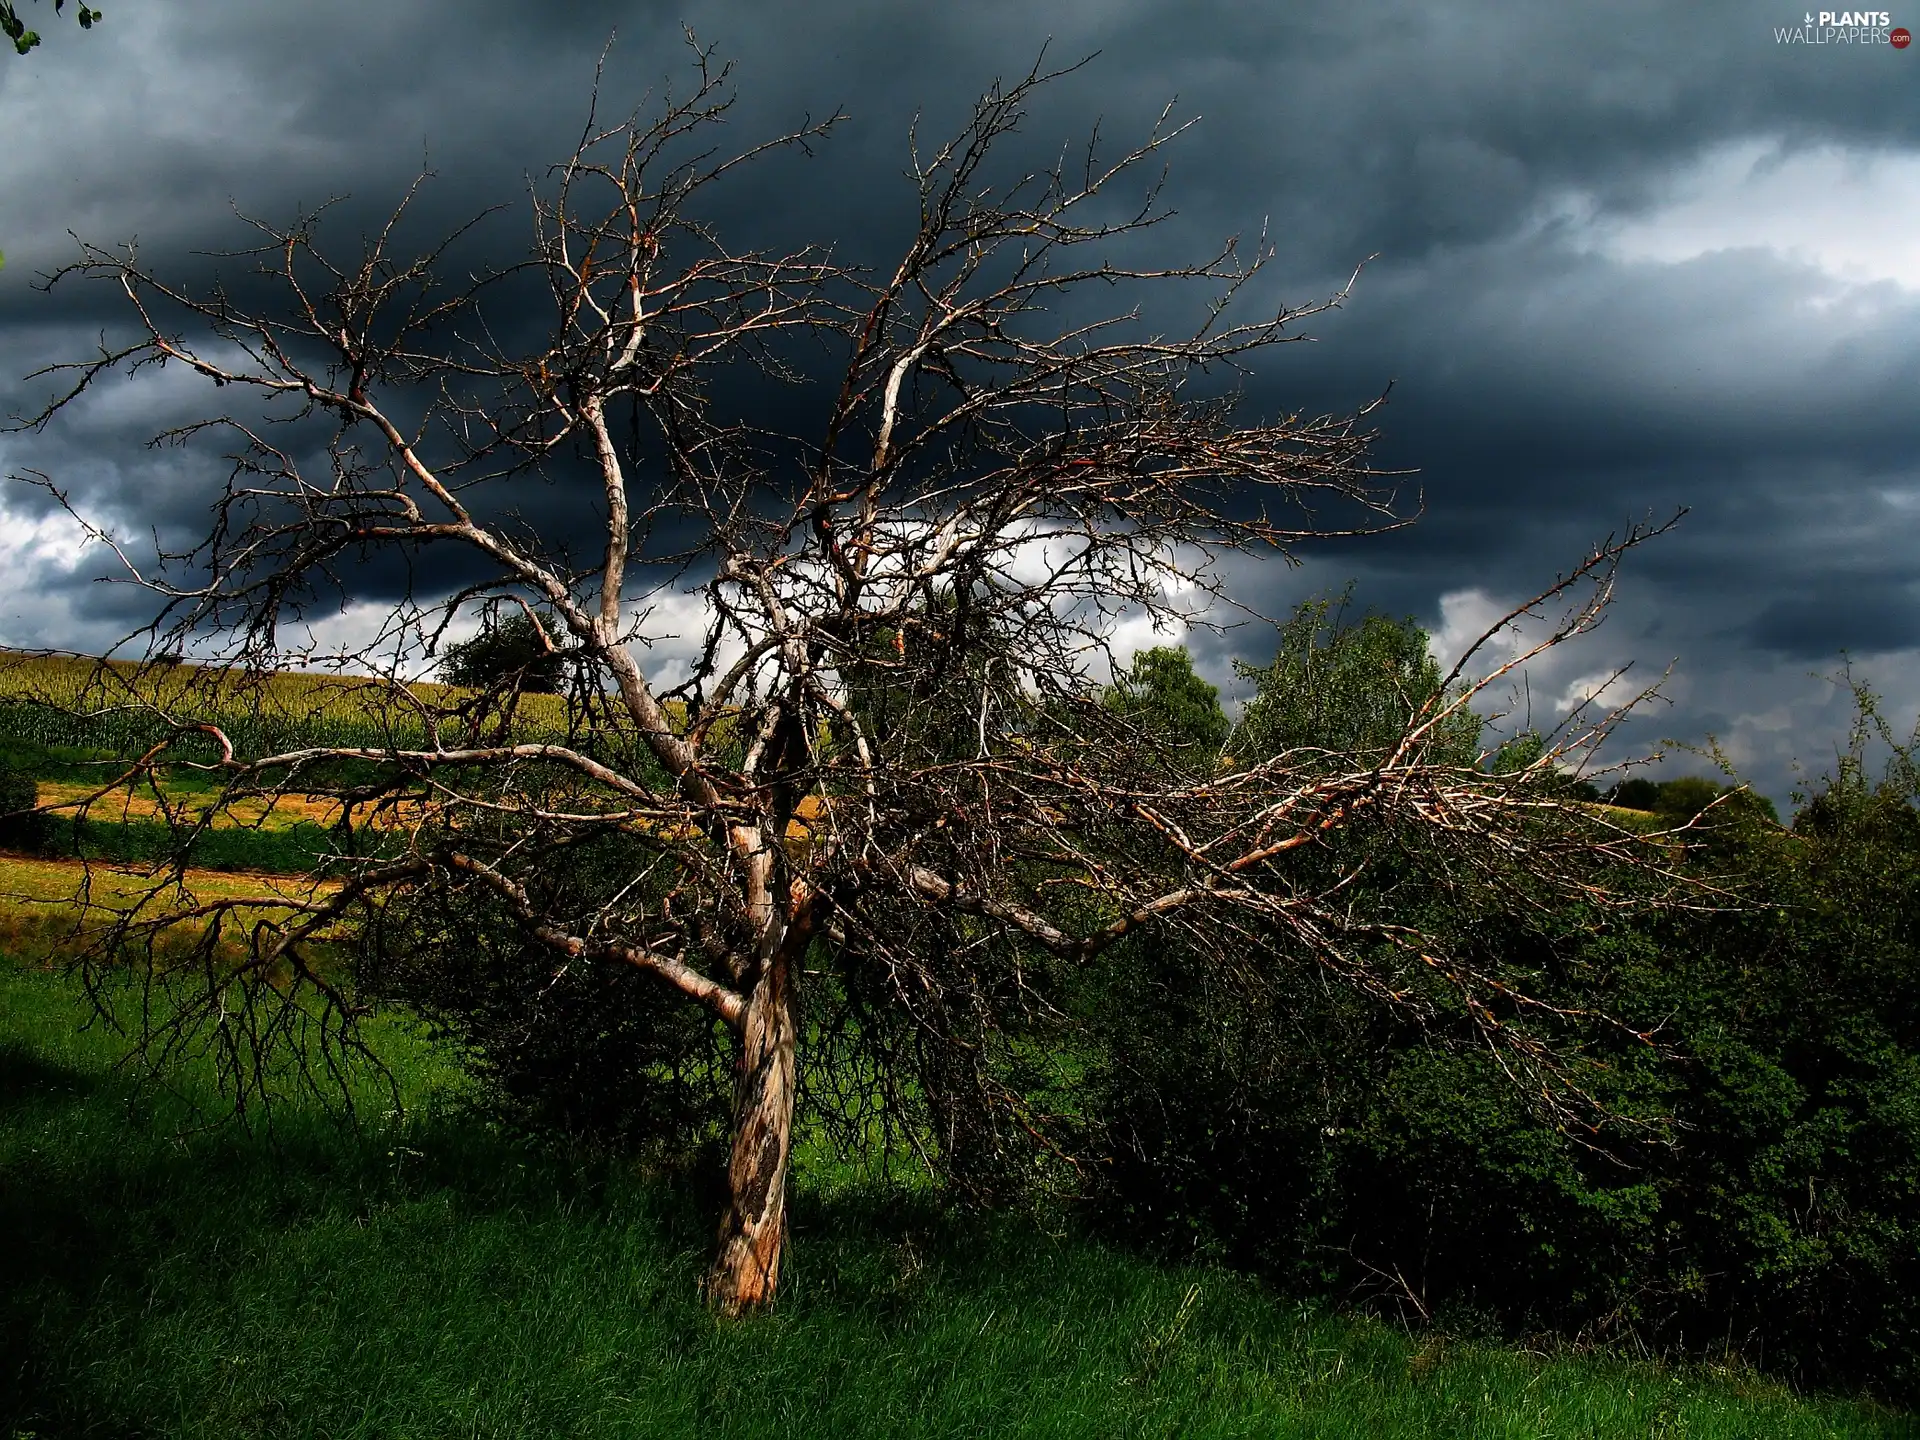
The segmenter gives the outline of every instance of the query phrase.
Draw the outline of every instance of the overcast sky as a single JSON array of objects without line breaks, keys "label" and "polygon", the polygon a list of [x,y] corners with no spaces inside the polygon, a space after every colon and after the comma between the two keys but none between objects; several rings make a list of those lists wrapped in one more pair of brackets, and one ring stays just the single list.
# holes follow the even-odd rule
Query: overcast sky
[{"label": "overcast sky", "polygon": [[[42,393],[20,379],[39,363],[84,355],[115,315],[101,293],[34,290],[33,277],[71,254],[69,231],[105,243],[137,235],[147,257],[181,271],[238,238],[231,206],[277,218],[336,194],[377,211],[427,162],[438,175],[427,203],[450,220],[525,194],[525,178],[569,150],[609,33],[608,102],[624,110],[682,62],[682,21],[738,61],[740,137],[844,106],[852,120],[814,159],[770,171],[735,222],[858,247],[878,243],[907,216],[906,126],[947,131],[986,83],[1025,70],[1046,42],[1053,58],[1099,57],[1046,94],[1023,133],[1039,160],[1098,120],[1118,139],[1141,133],[1168,99],[1202,122],[1177,145],[1169,196],[1193,245],[1269,225],[1286,298],[1323,297],[1363,258],[1377,254],[1347,305],[1266,366],[1247,392],[1263,409],[1352,409],[1392,384],[1380,456],[1418,471],[1426,516],[1400,535],[1302,552],[1301,567],[1249,570],[1242,583],[1270,609],[1353,580],[1361,603],[1421,620],[1443,649],[1634,519],[1692,510],[1677,531],[1632,558],[1610,623],[1533,680],[1538,709],[1623,663],[1650,679],[1672,665],[1666,700],[1632,738],[1719,741],[1759,788],[1778,798],[1829,764],[1848,712],[1827,676],[1847,653],[1905,717],[1920,703],[1920,117],[1920,46],[1778,43],[1804,16],[1796,4],[1242,4],[1123,0],[531,5],[446,0],[302,5],[216,0],[112,6],[90,35],[37,0],[43,47],[0,68],[0,412],[20,411]],[[144,436],[201,398],[185,376],[105,394],[41,436],[0,436],[0,472],[41,469],[126,533],[189,523],[204,511],[211,456],[143,450]],[[99,566],[28,490],[0,488],[0,644],[99,647],[126,629],[128,594],[91,584]],[[1244,632],[1226,646],[1195,636],[1204,667],[1224,680],[1228,651],[1258,649]]]}]

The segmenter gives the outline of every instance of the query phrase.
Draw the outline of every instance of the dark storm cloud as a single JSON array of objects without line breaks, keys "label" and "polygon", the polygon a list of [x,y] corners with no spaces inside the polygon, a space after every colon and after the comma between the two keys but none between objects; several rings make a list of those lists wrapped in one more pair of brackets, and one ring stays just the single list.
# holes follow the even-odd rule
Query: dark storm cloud
[{"label": "dark storm cloud", "polygon": [[1756,645],[1794,658],[1824,660],[1844,648],[1867,652],[1909,649],[1920,644],[1920,604],[1908,579],[1840,575],[1771,602],[1749,625],[1747,637]]},{"label": "dark storm cloud", "polygon": [[[1681,664],[1661,734],[1733,734],[1765,786],[1782,794],[1788,759],[1826,746],[1833,696],[1804,678],[1821,656],[1899,652],[1919,644],[1914,394],[1920,359],[1915,290],[1849,281],[1755,239],[1675,260],[1636,258],[1606,244],[1607,227],[1657,213],[1686,167],[1736,141],[1864,154],[1920,151],[1920,52],[1776,46],[1770,30],[1800,17],[1741,4],[1576,6],[1427,4],[1296,7],[1091,0],[932,6],[869,3],[531,6],[504,0],[301,7],[207,0],[113,13],[92,36],[55,30],[33,58],[0,66],[0,247],[0,408],[20,410],[39,393],[14,379],[45,360],[83,354],[120,316],[103,286],[35,294],[25,279],[66,257],[68,229],[102,241],[139,234],[144,252],[176,275],[234,266],[192,255],[239,239],[227,200],[275,219],[344,193],[335,232],[349,242],[426,161],[437,173],[415,216],[423,236],[507,200],[572,145],[610,31],[602,113],[623,111],[683,64],[682,21],[738,59],[741,96],[732,131],[743,142],[843,104],[853,118],[813,159],[780,159],[715,198],[719,220],[746,240],[835,242],[843,259],[880,260],[911,221],[905,134],[916,110],[928,138],[950,132],[975,90],[1032,62],[1100,57],[1043,95],[1010,162],[1042,163],[1097,118],[1115,145],[1137,139],[1168,98],[1205,120],[1173,150],[1172,220],[1157,241],[1181,257],[1265,223],[1279,255],[1261,300],[1311,301],[1376,253],[1348,305],[1247,382],[1250,407],[1346,410],[1395,385],[1383,419],[1382,461],[1419,469],[1426,517],[1395,537],[1311,550],[1303,568],[1248,571],[1248,591],[1274,605],[1357,578],[1362,600],[1452,633],[1479,604],[1520,598],[1628,520],[1691,505],[1689,520],[1630,567],[1620,612],[1574,669]],[[176,542],[201,528],[213,456],[139,447],[200,396],[170,376],[103,395],[43,435],[0,437],[0,469],[38,468],[124,528]],[[139,614],[134,591],[84,585],[97,563],[68,567],[33,491],[6,498],[25,581],[0,603],[0,639],[86,642]],[[1213,666],[1267,645],[1244,634],[1197,645]],[[504,259],[525,236],[523,208],[486,231]]]}]

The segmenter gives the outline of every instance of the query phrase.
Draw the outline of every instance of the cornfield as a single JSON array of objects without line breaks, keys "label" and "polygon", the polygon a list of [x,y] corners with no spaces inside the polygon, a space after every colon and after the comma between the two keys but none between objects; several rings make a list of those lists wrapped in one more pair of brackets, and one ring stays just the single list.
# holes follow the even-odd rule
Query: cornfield
[{"label": "cornfield", "polygon": [[[265,674],[187,664],[140,664],[73,656],[0,651],[0,738],[37,745],[71,747],[118,756],[135,756],[172,739],[176,759],[215,759],[219,748],[211,736],[183,733],[196,726],[217,725],[244,759],[312,746],[416,749],[431,743],[426,716],[457,704],[468,692],[425,682],[403,686],[375,678],[286,671]],[[553,736],[566,730],[565,702],[554,694],[520,695],[512,730],[529,738]]]}]

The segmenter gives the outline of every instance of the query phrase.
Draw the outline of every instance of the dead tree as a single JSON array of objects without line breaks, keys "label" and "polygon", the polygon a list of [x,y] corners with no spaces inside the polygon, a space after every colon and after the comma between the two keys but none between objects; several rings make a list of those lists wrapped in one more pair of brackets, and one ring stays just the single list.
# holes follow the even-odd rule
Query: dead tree
[{"label": "dead tree", "polygon": [[[244,933],[244,950],[206,967],[211,991],[256,976],[258,999],[308,992],[351,1013],[346,981],[309,957],[317,937],[412,895],[485,896],[561,967],[634,967],[657,980],[659,1001],[701,1007],[732,1033],[736,1054],[728,1206],[706,1287],[723,1312],[768,1304],[779,1277],[798,1058],[795,994],[811,946],[861,958],[883,994],[914,1015],[939,977],[927,934],[1075,968],[1142,929],[1279,936],[1388,1002],[1421,1003],[1411,973],[1440,978],[1517,1068],[1552,1095],[1565,1070],[1527,1021],[1526,997],[1415,932],[1355,919],[1341,899],[1351,873],[1307,887],[1293,861],[1343,826],[1420,835],[1468,876],[1605,897],[1609,866],[1661,867],[1667,853],[1530,783],[1577,760],[1617,716],[1577,714],[1529,768],[1498,776],[1434,745],[1509,665],[1454,681],[1377,754],[1286,753],[1255,766],[1142,763],[1143,734],[1098,701],[1121,618],[1202,624],[1251,615],[1230,592],[1236,556],[1286,559],[1304,542],[1405,524],[1389,477],[1368,465],[1368,415],[1248,418],[1219,383],[1342,299],[1245,318],[1272,251],[1262,241],[1166,266],[1141,260],[1166,212],[1154,180],[1124,206],[1117,195],[1184,128],[1165,115],[1133,148],[1005,174],[1002,154],[1044,72],[986,92],[953,140],[912,157],[919,222],[892,269],[858,270],[823,249],[738,250],[700,220],[693,202],[744,164],[824,137],[837,116],[727,156],[703,147],[731,102],[725,73],[696,48],[696,86],[649,118],[589,128],[533,197],[536,242],[520,265],[463,280],[445,248],[404,255],[401,212],[348,264],[326,258],[310,219],[262,232],[243,292],[169,285],[129,250],[91,248],[57,279],[100,278],[123,288],[138,334],[67,375],[36,425],[112,373],[182,365],[210,381],[232,408],[169,439],[226,438],[233,462],[204,545],[128,569],[161,598],[152,651],[219,658],[228,677],[315,662],[298,622],[354,604],[381,615],[377,637],[332,658],[375,684],[387,728],[377,740],[251,750],[180,702],[157,707],[166,731],[131,777],[207,743],[230,800],[263,793],[329,794],[379,847],[333,858],[333,878],[264,925],[236,900],[189,907],[210,928]],[[524,615],[574,678],[572,696],[541,725],[419,680],[421,656],[502,605]],[[1595,552],[1512,620],[1567,602],[1535,651],[1590,628],[1639,529]],[[627,878],[587,909],[551,904],[539,880],[552,856],[617,836]],[[668,675],[655,659],[691,614],[690,660]],[[1168,333],[1166,307],[1197,291],[1196,324]],[[548,319],[526,342],[526,288],[537,281]],[[814,411],[808,434],[763,417]]]}]

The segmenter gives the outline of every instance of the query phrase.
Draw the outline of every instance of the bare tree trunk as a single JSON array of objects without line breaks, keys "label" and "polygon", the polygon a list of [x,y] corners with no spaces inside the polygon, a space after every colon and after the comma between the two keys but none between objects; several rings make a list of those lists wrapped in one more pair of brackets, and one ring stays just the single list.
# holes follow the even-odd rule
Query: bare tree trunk
[{"label": "bare tree trunk", "polygon": [[785,1236],[785,1203],[795,1101],[795,1034],[790,992],[790,960],[784,946],[776,948],[750,998],[743,1025],[740,1067],[735,1087],[727,1210],[720,1229],[718,1250],[705,1285],[709,1301],[723,1314],[735,1315],[769,1305],[774,1298]]}]

